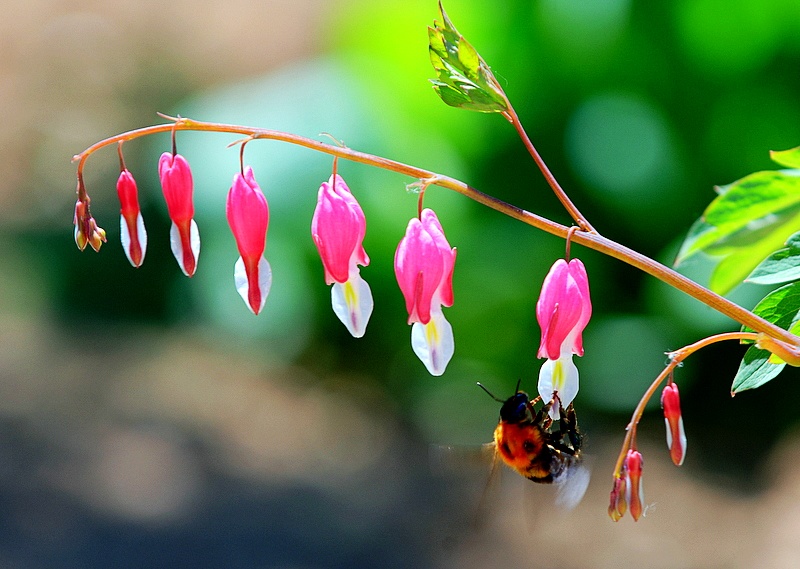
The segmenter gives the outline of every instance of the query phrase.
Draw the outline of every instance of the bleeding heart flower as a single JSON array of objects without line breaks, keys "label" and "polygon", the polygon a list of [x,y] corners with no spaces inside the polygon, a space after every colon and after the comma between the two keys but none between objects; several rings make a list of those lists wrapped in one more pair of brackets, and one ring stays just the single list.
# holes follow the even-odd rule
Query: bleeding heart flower
[{"label": "bleeding heart flower", "polygon": [[[568,263],[562,258],[554,263],[544,281],[537,305],[537,319],[542,330],[542,335],[538,356],[548,358],[540,370],[538,390],[544,401],[549,401],[557,395],[564,409],[574,400],[579,388],[579,376],[577,368],[571,359],[574,354],[583,355],[582,333],[590,318],[592,309],[589,291],[588,279],[584,265],[579,259],[573,259]],[[553,405],[550,414],[553,419],[558,419],[560,415],[558,405]]]},{"label": "bleeding heart flower", "polygon": [[412,325],[412,347],[432,375],[442,375],[454,352],[454,342],[452,328],[442,314],[442,306],[453,306],[452,278],[457,249],[450,247],[435,212],[424,208],[419,219],[414,217],[409,221],[405,235],[398,246],[395,256],[395,271],[398,283],[404,296],[409,317],[408,322]]},{"label": "bleeding heart flower", "polygon": [[226,210],[227,219],[237,244],[240,256],[235,265],[234,277],[237,290],[252,312],[257,315],[264,305],[271,286],[271,267],[263,256],[269,219],[269,210],[265,196],[255,180],[252,168],[248,166],[242,172],[235,175],[227,197]]},{"label": "bleeding heart flower", "polygon": [[172,222],[170,234],[172,252],[183,272],[190,277],[195,273],[200,247],[200,241],[198,229],[193,217],[194,213],[193,204],[193,182],[190,166],[182,155],[165,152],[160,158],[158,167],[162,190],[167,206],[169,216]]},{"label": "bleeding heart flower", "polygon": [[358,265],[367,266],[370,261],[362,245],[366,230],[366,220],[362,209],[342,178],[337,174],[321,185],[318,192],[318,200],[312,219],[311,229],[312,237],[322,260],[327,284],[332,284],[332,306],[336,315],[354,337],[363,337],[374,305],[370,288],[361,276]]},{"label": "bleeding heart flower", "polygon": [[120,212],[120,233],[122,245],[129,262],[135,267],[141,266],[145,256],[147,244],[147,235],[139,206],[137,185],[132,175],[127,169],[122,169],[116,185],[121,207]]}]

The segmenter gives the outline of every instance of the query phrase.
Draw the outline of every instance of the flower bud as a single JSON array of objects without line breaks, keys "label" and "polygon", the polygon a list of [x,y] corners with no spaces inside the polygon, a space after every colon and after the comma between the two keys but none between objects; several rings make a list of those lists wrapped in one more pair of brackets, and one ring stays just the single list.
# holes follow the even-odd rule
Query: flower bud
[{"label": "flower bud", "polygon": [[84,201],[79,199],[76,203],[74,217],[74,236],[76,244],[82,252],[88,243],[95,251],[99,251],[102,243],[106,242],[106,235],[104,230],[97,225],[89,210],[89,206],[88,201]]},{"label": "flower bud", "polygon": [[191,276],[195,273],[200,247],[200,241],[198,229],[193,217],[194,213],[193,204],[193,181],[190,167],[185,158],[179,154],[164,152],[160,158],[158,168],[162,189],[172,224],[170,232],[172,252],[185,275]]},{"label": "flower bud", "polygon": [[642,482],[642,471],[643,461],[641,453],[639,451],[631,449],[627,453],[624,465],[625,475],[625,486],[626,500],[628,504],[631,515],[636,522],[640,518],[644,510],[644,496]]},{"label": "flower bud", "polygon": [[626,493],[626,480],[624,476],[614,478],[614,485],[610,495],[610,502],[608,510],[609,515],[614,522],[619,521],[624,515],[627,510]]},{"label": "flower bud", "polygon": [[138,201],[138,191],[136,183],[132,175],[127,169],[122,169],[117,182],[117,191],[121,206],[120,213],[120,235],[123,248],[130,263],[135,267],[139,267],[143,262],[146,251],[147,237]]},{"label": "flower bud", "polygon": [[270,264],[263,257],[269,220],[269,210],[265,196],[255,180],[252,168],[248,166],[244,169],[244,173],[236,173],[227,197],[226,208],[226,215],[240,253],[240,257],[235,265],[234,276],[236,286],[240,295],[254,314],[258,314],[264,306],[272,281]]},{"label": "flower bud", "polygon": [[680,466],[684,462],[687,445],[687,439],[685,434],[680,405],[679,393],[677,385],[672,381],[666,385],[662,393],[661,400],[661,405],[664,413],[666,429],[666,438],[671,457],[674,464]]}]

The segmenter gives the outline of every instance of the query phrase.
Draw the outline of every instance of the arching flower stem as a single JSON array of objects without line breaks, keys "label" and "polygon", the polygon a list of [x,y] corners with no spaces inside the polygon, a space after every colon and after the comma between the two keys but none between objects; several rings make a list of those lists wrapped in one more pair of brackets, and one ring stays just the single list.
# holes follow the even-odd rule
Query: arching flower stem
[{"label": "arching flower stem", "polygon": [[[83,183],[83,168],[88,157],[105,146],[154,134],[184,130],[240,134],[255,139],[266,139],[285,142],[352,161],[395,172],[423,181],[426,185],[436,185],[459,193],[498,212],[558,237],[565,239],[570,231],[569,227],[517,207],[482,192],[454,178],[378,156],[285,132],[237,125],[198,121],[191,119],[161,115],[173,122],[133,130],[110,137],[95,143],[72,159],[78,162],[78,199],[87,199]],[[581,215],[576,220],[583,230],[574,232],[571,241],[620,260],[653,276],[693,297],[743,325],[795,346],[800,346],[800,338],[776,326],[652,259],[601,235],[584,220]],[[552,187],[555,180],[545,165],[542,172]],[[529,150],[537,164],[541,161],[531,144]],[[524,133],[518,119],[514,121],[511,114],[512,122],[518,130]],[[565,205],[572,216],[576,216],[574,206]]]},{"label": "arching flower stem", "polygon": [[694,353],[703,348],[718,342],[733,340],[750,340],[755,342],[758,338],[758,334],[743,332],[731,332],[714,335],[703,339],[667,354],[669,362],[652,383],[642,397],[634,411],[630,421],[626,427],[626,434],[613,473],[613,479],[619,478],[622,472],[625,459],[628,450],[635,447],[635,442],[637,427],[646,406],[651,398],[658,390],[663,381],[671,377],[674,370],[681,365],[684,360]]}]

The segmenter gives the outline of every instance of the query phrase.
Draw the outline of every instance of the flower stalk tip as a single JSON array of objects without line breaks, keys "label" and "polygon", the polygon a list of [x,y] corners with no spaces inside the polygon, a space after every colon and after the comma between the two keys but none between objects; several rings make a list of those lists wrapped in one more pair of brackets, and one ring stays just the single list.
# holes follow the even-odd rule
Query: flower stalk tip
[{"label": "flower stalk tip", "polygon": [[106,234],[104,230],[98,226],[90,212],[89,205],[89,197],[85,199],[79,199],[76,203],[74,215],[74,238],[77,246],[82,252],[88,244],[98,253],[102,243],[106,242]]}]

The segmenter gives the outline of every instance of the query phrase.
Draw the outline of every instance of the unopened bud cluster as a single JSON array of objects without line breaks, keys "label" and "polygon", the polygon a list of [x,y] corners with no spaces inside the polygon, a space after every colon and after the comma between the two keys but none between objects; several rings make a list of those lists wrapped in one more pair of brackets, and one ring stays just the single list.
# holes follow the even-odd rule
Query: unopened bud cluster
[{"label": "unopened bud cluster", "polygon": [[[609,504],[608,513],[612,520],[619,521],[628,510],[636,522],[644,513],[644,496],[642,482],[643,457],[637,449],[633,447],[627,450],[619,473],[615,476]],[[678,466],[682,465],[686,456],[687,441],[684,429],[678,388],[671,378],[662,391],[661,402],[665,420],[667,444],[673,463]]]}]

